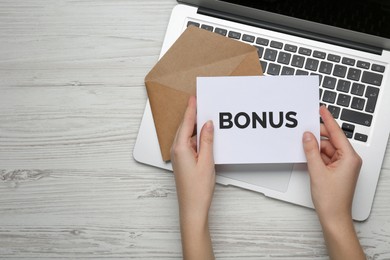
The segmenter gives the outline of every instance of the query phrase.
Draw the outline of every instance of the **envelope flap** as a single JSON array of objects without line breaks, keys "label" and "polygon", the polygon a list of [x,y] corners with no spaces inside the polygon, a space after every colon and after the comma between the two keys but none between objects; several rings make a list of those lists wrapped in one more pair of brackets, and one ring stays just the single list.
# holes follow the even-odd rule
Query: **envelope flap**
[{"label": "envelope flap", "polygon": [[166,53],[148,74],[145,78],[145,81],[154,80],[159,80],[160,77],[164,77],[171,74],[175,75],[190,70],[197,68],[201,68],[207,65],[225,61],[227,63],[231,58],[236,56],[243,57],[243,55],[256,51],[255,47],[235,40],[230,39],[220,35],[205,30],[190,26],[182,34]]},{"label": "envelope flap", "polygon": [[189,68],[178,73],[172,73],[164,75],[156,79],[152,80],[148,80],[145,82],[153,82],[158,83],[177,90],[186,92],[190,94],[195,95],[196,89],[196,78],[199,76],[218,76],[241,75],[262,75],[260,64],[259,66],[254,66],[252,65],[260,62],[256,59],[257,55],[240,54],[242,55],[232,57],[222,60],[216,61],[210,64],[206,64],[198,67]]},{"label": "envelope flap", "polygon": [[[263,73],[261,65],[258,58],[257,52],[257,50],[255,55],[245,55],[240,62],[229,75],[232,76],[259,76],[263,75]],[[254,66],[254,64],[259,64],[259,66]]]}]

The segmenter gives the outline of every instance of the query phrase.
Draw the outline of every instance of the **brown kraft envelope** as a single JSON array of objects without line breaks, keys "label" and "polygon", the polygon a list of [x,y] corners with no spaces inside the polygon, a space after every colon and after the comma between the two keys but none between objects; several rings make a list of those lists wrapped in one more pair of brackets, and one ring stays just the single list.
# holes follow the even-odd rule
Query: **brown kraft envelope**
[{"label": "brown kraft envelope", "polygon": [[170,161],[170,149],[185,111],[189,97],[196,94],[196,78],[199,76],[250,76],[263,75],[256,48],[252,46],[205,30],[190,26],[182,34],[166,53],[145,77],[145,83],[149,99],[157,134],[163,161]]}]

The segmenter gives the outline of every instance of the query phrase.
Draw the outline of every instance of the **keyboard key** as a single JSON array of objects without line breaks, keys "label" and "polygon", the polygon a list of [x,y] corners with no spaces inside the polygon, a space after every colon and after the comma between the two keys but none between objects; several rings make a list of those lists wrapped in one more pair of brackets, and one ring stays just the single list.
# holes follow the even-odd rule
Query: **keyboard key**
[{"label": "keyboard key", "polygon": [[262,45],[264,46],[268,46],[269,42],[269,40],[264,38],[258,37],[256,40],[256,44]]},{"label": "keyboard key", "polygon": [[279,75],[281,69],[281,65],[273,63],[271,63],[268,65],[267,74],[272,75]]},{"label": "keyboard key", "polygon": [[253,43],[255,39],[255,36],[244,34],[242,37],[242,39],[243,41]]},{"label": "keyboard key", "polygon": [[334,77],[335,76],[344,78],[346,74],[347,68],[346,66],[339,65],[335,65],[333,73]]},{"label": "keyboard key", "polygon": [[276,60],[277,52],[276,50],[267,48],[265,51],[264,58],[265,59],[270,61],[274,61]]},{"label": "keyboard key", "polygon": [[348,93],[350,88],[351,83],[350,82],[345,80],[339,79],[338,83],[337,84],[337,90],[343,92]]},{"label": "keyboard key", "polygon": [[237,40],[241,38],[241,33],[233,31],[229,31],[228,36],[230,38],[237,39]]},{"label": "keyboard key", "polygon": [[347,123],[343,123],[341,127],[341,128],[346,136],[348,138],[352,138],[355,127],[354,125]]},{"label": "keyboard key", "polygon": [[365,69],[369,69],[370,65],[370,63],[365,61],[359,61],[361,60],[357,61],[357,67]]},{"label": "keyboard key", "polygon": [[328,108],[329,111],[336,120],[339,117],[340,113],[340,108],[336,106],[329,105]]},{"label": "keyboard key", "polygon": [[355,125],[347,123],[343,123],[341,127],[341,129],[345,131],[354,132],[355,128]]},{"label": "keyboard key", "polygon": [[187,23],[187,27],[190,26],[200,27],[200,24],[192,21],[190,21]]},{"label": "keyboard key", "polygon": [[319,72],[326,74],[330,74],[332,70],[333,66],[333,64],[325,61],[322,61],[320,64]]},{"label": "keyboard key", "polygon": [[325,90],[323,95],[323,99],[322,100],[328,103],[333,103],[335,102],[337,93],[332,91],[326,90]]},{"label": "keyboard key", "polygon": [[255,45],[255,46],[257,49],[258,57],[261,58],[263,54],[264,50],[264,47],[259,46]]},{"label": "keyboard key", "polygon": [[263,73],[266,73],[267,64],[268,63],[262,60],[260,60],[260,62],[262,69]]},{"label": "keyboard key", "polygon": [[351,96],[340,93],[338,96],[337,101],[337,105],[344,106],[344,107],[348,107],[350,103],[351,97]]},{"label": "keyboard key", "polygon": [[355,60],[351,58],[344,57],[342,60],[342,63],[346,65],[353,66],[355,65]]},{"label": "keyboard key", "polygon": [[337,79],[332,77],[326,76],[325,75],[324,80],[322,85],[324,88],[333,89],[335,88]]},{"label": "keyboard key", "polygon": [[323,59],[325,59],[326,55],[326,53],[318,51],[314,51],[313,53],[313,57]]},{"label": "keyboard key", "polygon": [[365,104],[365,100],[361,98],[355,97],[353,97],[351,105],[351,109],[352,108],[359,110],[363,110]]},{"label": "keyboard key", "polygon": [[291,54],[290,53],[282,52],[282,50],[279,54],[277,62],[279,63],[286,64],[286,65],[289,64],[291,58]]},{"label": "keyboard key", "polygon": [[281,75],[294,75],[295,69],[293,68],[284,66],[282,69]]},{"label": "keyboard key", "polygon": [[201,28],[207,30],[207,31],[211,31],[211,33],[214,29],[214,27],[209,25],[203,24],[202,23]]},{"label": "keyboard key", "polygon": [[380,74],[367,71],[364,71],[363,74],[361,81],[364,83],[370,84],[374,85],[379,86],[381,85],[383,77],[384,76]]},{"label": "keyboard key", "polygon": [[227,30],[225,29],[219,28],[215,28],[214,32],[223,36],[226,36],[227,34]]},{"label": "keyboard key", "polygon": [[289,44],[285,44],[284,50],[291,52],[296,52],[297,50],[297,46]]},{"label": "keyboard key", "polygon": [[327,60],[330,61],[337,63],[340,62],[341,58],[341,56],[332,54],[328,54]]},{"label": "keyboard key", "polygon": [[303,55],[310,56],[312,51],[312,50],[307,48],[301,47],[300,46],[298,53]]},{"label": "keyboard key", "polygon": [[385,67],[381,65],[375,64],[373,64],[371,68],[371,70],[378,72],[384,73],[383,72],[385,71]]},{"label": "keyboard key", "polygon": [[353,133],[348,131],[343,131],[345,135],[347,138],[351,139],[353,135]]},{"label": "keyboard key", "polygon": [[278,49],[282,49],[283,45],[283,43],[281,42],[275,41],[271,41],[270,46],[271,47]]},{"label": "keyboard key", "polygon": [[364,96],[363,95],[365,89],[365,85],[358,83],[353,83],[351,91],[351,95],[352,94],[360,96]]},{"label": "keyboard key", "polygon": [[303,56],[295,55],[293,55],[293,59],[292,60],[291,65],[295,67],[302,68],[304,63],[305,59]]},{"label": "keyboard key", "polygon": [[358,133],[356,133],[354,139],[362,142],[366,142],[368,138],[368,136],[364,134]]},{"label": "keyboard key", "polygon": [[351,80],[359,81],[361,73],[361,70],[360,69],[350,68],[348,71],[348,73],[347,78]]},{"label": "keyboard key", "polygon": [[364,113],[344,108],[341,113],[341,115],[340,119],[345,121],[359,124],[365,126],[370,126],[372,122],[373,116],[369,114]]},{"label": "keyboard key", "polygon": [[367,112],[373,113],[375,110],[375,108],[377,101],[379,93],[379,88],[368,86],[366,91],[365,96],[367,99],[367,104],[365,110]]},{"label": "keyboard key", "polygon": [[309,75],[309,72],[302,70],[297,69],[296,72],[295,76],[296,75]]},{"label": "keyboard key", "polygon": [[316,71],[318,67],[319,61],[315,59],[309,58],[308,57],[305,65],[305,69],[313,71]]}]

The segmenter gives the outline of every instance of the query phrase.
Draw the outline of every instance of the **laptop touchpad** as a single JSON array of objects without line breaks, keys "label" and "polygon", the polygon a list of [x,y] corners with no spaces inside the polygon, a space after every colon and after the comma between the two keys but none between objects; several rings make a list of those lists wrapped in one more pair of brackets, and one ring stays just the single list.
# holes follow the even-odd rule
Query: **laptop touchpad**
[{"label": "laptop touchpad", "polygon": [[239,165],[216,165],[216,171],[218,175],[237,181],[243,182],[243,185],[235,185],[245,188],[245,183],[269,189],[278,191],[283,192],[287,191],[288,186],[293,167],[294,164],[241,164]]}]

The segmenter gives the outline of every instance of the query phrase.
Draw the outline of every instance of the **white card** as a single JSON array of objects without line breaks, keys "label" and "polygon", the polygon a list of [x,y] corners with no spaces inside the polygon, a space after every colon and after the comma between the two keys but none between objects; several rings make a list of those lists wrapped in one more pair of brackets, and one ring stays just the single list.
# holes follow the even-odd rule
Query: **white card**
[{"label": "white card", "polygon": [[320,138],[319,105],[319,81],[318,76],[245,76],[241,77],[197,77],[197,123],[198,143],[201,129],[205,122],[212,119],[214,126],[214,159],[216,164],[280,163],[291,163],[306,162],[302,144],[302,136],[305,131],[311,131],[316,137],[319,143]]}]

